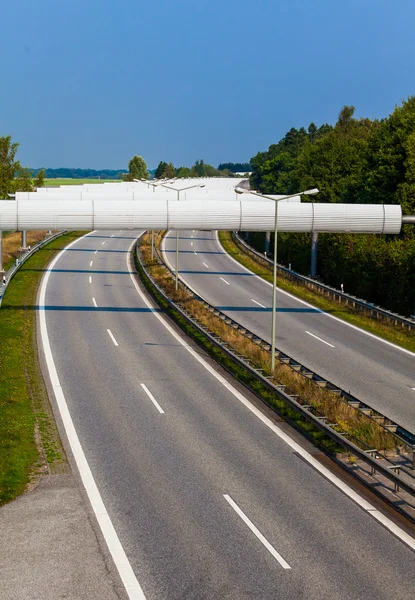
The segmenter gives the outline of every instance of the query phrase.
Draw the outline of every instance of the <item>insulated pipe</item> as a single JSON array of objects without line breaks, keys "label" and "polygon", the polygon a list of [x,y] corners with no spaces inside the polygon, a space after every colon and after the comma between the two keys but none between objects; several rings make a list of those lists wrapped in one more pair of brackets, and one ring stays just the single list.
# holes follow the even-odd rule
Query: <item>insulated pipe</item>
[{"label": "insulated pipe", "polygon": [[402,223],[405,224],[415,224],[415,216],[411,216],[407,215],[408,216],[402,216]]},{"label": "insulated pipe", "polygon": [[[175,199],[130,201],[118,200],[65,200],[50,193],[51,200],[16,200],[0,201],[0,230],[14,231],[48,229],[58,230],[69,229],[85,230],[98,229],[102,230],[119,229],[181,229],[251,231],[269,231],[274,228],[275,203],[264,200],[220,200],[198,199],[179,202]],[[278,230],[286,232],[325,232],[378,233],[396,234],[400,232],[402,221],[401,205],[374,205],[299,203],[280,203],[278,212]]]}]

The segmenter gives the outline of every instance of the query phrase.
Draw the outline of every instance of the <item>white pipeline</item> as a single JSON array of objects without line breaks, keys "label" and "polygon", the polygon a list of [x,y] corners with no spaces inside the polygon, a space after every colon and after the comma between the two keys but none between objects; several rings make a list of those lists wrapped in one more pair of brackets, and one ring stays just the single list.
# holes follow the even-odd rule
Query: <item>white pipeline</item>
[{"label": "white pipeline", "polygon": [[[109,197],[105,200],[65,200],[61,196],[50,193],[50,200],[14,200],[0,201],[0,230],[5,231],[51,229],[55,230],[72,229],[80,230],[143,229],[172,229],[274,231],[275,205],[272,201],[263,201],[259,199],[229,200],[197,199],[180,202],[174,199],[152,200],[144,199],[137,201]],[[342,232],[399,234],[402,224],[402,214],[400,205],[373,205],[306,203],[280,203],[278,209],[278,230],[286,232]]]}]

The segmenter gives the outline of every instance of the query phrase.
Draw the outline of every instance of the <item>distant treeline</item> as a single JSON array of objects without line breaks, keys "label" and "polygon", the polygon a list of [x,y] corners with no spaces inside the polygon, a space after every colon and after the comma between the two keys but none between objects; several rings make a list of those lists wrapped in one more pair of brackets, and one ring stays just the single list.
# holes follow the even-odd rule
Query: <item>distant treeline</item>
[{"label": "distant treeline", "polygon": [[167,163],[161,160],[154,173],[154,178],[177,178],[200,177],[236,177],[235,173],[241,172],[245,173],[251,171],[251,165],[248,163],[223,163],[217,168],[201,160],[196,160],[193,166],[189,167],[185,166],[175,167],[172,162]]},{"label": "distant treeline", "polygon": [[[340,112],[337,123],[333,126],[324,124],[319,127],[312,123],[306,128],[290,129],[282,139],[251,159],[252,164],[251,187],[265,194],[290,194],[316,187],[321,191],[312,201],[316,202],[401,204],[404,214],[415,215],[415,97],[411,97],[384,119],[354,118],[354,106],[345,106]],[[403,314],[413,314],[415,282],[415,226],[405,224],[400,235],[392,236],[353,234],[319,234],[318,272],[324,282],[339,288],[342,282],[347,292]],[[310,266],[310,234],[283,233],[278,236],[278,258],[300,273],[308,274]],[[263,235],[256,235],[258,249],[263,250]]]},{"label": "distant treeline", "polygon": [[229,162],[231,163],[223,163],[219,164],[218,169],[219,170],[221,171],[226,170],[230,171],[233,173],[245,173],[250,172],[252,171],[252,167],[251,163],[233,163]]},{"label": "distant treeline", "polygon": [[[52,169],[47,167],[44,171],[45,178],[54,179],[52,178],[89,179],[121,179],[121,174],[125,174],[129,171],[121,169],[116,170],[106,169],[101,170],[87,169],[63,168]],[[31,169],[35,177],[41,169]]]}]

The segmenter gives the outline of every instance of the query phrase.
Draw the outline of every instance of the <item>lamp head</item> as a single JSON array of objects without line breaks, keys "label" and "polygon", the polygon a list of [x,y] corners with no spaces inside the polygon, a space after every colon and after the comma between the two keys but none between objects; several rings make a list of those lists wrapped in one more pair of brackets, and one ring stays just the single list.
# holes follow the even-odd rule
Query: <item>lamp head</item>
[{"label": "lamp head", "polygon": [[301,195],[315,195],[319,193],[319,189],[315,188],[308,190],[301,193]]},{"label": "lamp head", "polygon": [[244,189],[239,187],[235,187],[234,190],[237,194],[243,194],[247,192],[248,191]]}]

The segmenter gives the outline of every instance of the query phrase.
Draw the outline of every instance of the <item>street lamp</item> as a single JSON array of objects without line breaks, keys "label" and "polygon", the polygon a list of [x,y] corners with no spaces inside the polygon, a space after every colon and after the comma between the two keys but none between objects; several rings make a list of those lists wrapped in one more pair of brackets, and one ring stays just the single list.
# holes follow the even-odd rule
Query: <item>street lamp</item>
[{"label": "street lamp", "polygon": [[[161,183],[160,186],[177,192],[177,200],[180,201],[180,192],[191,189],[196,188],[201,188],[205,187],[205,184],[197,184],[178,189],[169,185]],[[178,271],[179,249],[178,251],[179,243],[179,230],[176,230],[176,252],[175,275],[175,286],[176,292],[178,289]]]},{"label": "street lamp", "polygon": [[[134,179],[133,182],[146,183],[149,190],[150,184],[153,188],[153,192],[155,193],[157,187],[162,184],[160,182],[156,183],[152,183],[149,181],[145,179],[141,178],[142,179]],[[154,239],[154,229],[152,229],[151,232],[151,260],[154,260],[154,246],[155,248]]]},{"label": "street lamp", "polygon": [[277,244],[278,222],[278,202],[298,196],[307,195],[316,195],[320,191],[316,188],[311,189],[295,194],[287,195],[277,199],[259,193],[255,191],[246,190],[242,188],[235,187],[235,192],[239,194],[248,193],[267,199],[275,201],[275,221],[274,244],[273,276],[273,297],[272,316],[271,339],[271,370],[273,373],[275,366],[275,341],[276,319],[276,297],[277,275]]}]

